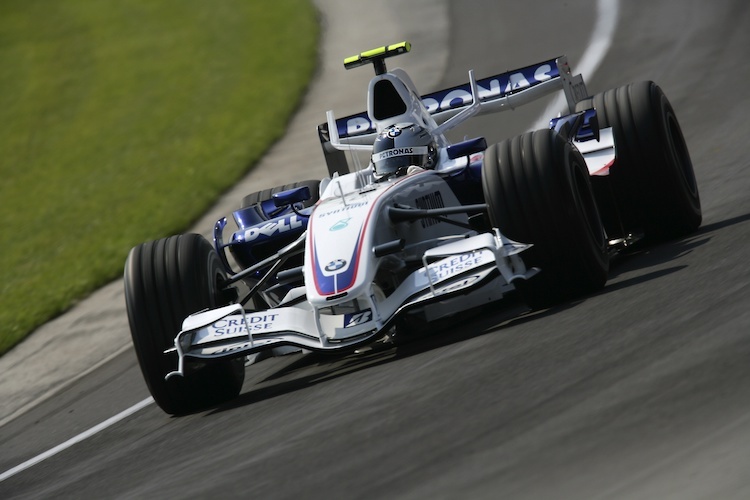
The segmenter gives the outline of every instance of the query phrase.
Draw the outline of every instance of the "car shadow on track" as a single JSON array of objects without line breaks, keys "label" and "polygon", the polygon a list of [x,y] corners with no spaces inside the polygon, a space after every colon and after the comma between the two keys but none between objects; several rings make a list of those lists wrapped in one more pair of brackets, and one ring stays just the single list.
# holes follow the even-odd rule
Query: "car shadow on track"
[{"label": "car shadow on track", "polygon": [[253,365],[247,369],[246,388],[249,383],[251,388],[234,399],[210,411],[209,414],[219,413],[253,404],[357,372],[472,339],[546,316],[555,314],[562,310],[576,306],[580,301],[572,302],[541,311],[532,311],[518,299],[508,298],[505,302],[475,309],[431,325],[431,329],[396,342],[380,342],[344,356],[337,356],[314,353],[288,355],[291,361],[276,371],[253,374]]},{"label": "car shadow on track", "polygon": [[[621,275],[633,271],[642,269],[675,260],[710,242],[714,233],[727,228],[750,221],[750,213],[723,220],[702,225],[692,234],[684,237],[666,241],[651,245],[635,245],[632,250],[626,251],[612,260],[610,264],[609,280],[611,281]],[[674,268],[660,271],[654,274],[658,277],[682,269],[687,266],[678,266]],[[634,282],[645,281],[644,277]]]},{"label": "car shadow on track", "polygon": [[[486,306],[431,324],[430,329],[403,340],[380,342],[346,355],[330,355],[314,353],[284,355],[272,368],[261,368],[264,363],[248,367],[245,386],[251,388],[236,398],[211,410],[209,414],[219,413],[253,404],[373,367],[382,365],[474,338],[545,317],[557,314],[564,310],[574,308],[589,298],[610,293],[685,270],[689,265],[678,265],[610,283],[603,290],[590,296],[566,302],[545,310],[532,311],[517,298],[511,296],[500,303]],[[651,246],[637,247],[612,262],[610,269],[610,281],[629,272],[639,271],[679,259],[709,241],[711,232],[750,219],[750,215],[731,220],[704,226],[691,236]]]}]

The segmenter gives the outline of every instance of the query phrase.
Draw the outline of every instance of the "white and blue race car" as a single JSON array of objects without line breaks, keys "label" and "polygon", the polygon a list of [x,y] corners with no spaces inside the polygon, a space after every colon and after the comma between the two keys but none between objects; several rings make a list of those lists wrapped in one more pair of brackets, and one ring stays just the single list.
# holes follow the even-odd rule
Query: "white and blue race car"
[{"label": "white and blue race car", "polygon": [[[468,84],[421,96],[403,69],[386,70],[385,59],[411,50],[404,42],[365,52],[344,61],[346,69],[372,64],[376,72],[368,87],[366,112],[337,119],[330,110],[318,131],[330,176],[320,181],[303,181],[247,195],[233,217],[238,229],[225,239],[226,218],[216,222],[213,245],[200,235],[185,234],[148,242],[133,248],[125,265],[125,293],[133,342],[144,377],[156,402],[166,413],[182,414],[237,397],[244,381],[245,358],[258,353],[281,353],[289,349],[349,354],[362,345],[407,336],[412,328],[497,301],[513,291],[535,309],[602,289],[607,279],[610,256],[640,240],[655,242],[694,231],[701,223],[700,201],[689,153],[672,106],[654,82],[634,83],[590,97],[580,75],[573,75],[564,56],[477,81],[470,70]],[[444,133],[476,114],[505,111],[561,89],[565,94],[570,114],[552,119],[549,128],[531,132],[488,146],[482,136],[451,144]],[[350,171],[348,152],[368,154],[368,166]]]}]

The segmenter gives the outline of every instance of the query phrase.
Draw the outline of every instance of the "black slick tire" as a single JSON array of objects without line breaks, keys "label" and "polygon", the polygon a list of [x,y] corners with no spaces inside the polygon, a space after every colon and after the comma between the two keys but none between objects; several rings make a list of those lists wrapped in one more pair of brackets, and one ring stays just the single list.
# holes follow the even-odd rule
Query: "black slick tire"
[{"label": "black slick tire", "polygon": [[126,302],[132,338],[139,363],[147,385],[156,403],[167,413],[179,415],[202,409],[236,397],[240,392],[244,379],[244,358],[212,362],[189,373],[184,377],[175,376],[165,381],[165,375],[177,368],[177,354],[164,355],[164,351],[174,345],[174,339],[181,328],[182,322],[188,315],[207,308],[213,308],[224,304],[218,285],[225,275],[215,250],[202,235],[186,234],[144,243],[132,249],[126,261],[124,281]]},{"label": "black slick tire", "polygon": [[[650,80],[623,86],[603,92],[578,103],[577,110],[592,108],[596,109],[601,128],[612,127],[618,156],[608,176],[593,180],[596,197],[602,206],[606,204],[615,206],[602,214],[608,232],[612,237],[624,232],[643,232],[647,239],[653,242],[690,233],[700,226],[702,219],[700,198],[691,158],[680,126],[672,106],[660,87]],[[614,198],[614,205],[604,200]]]},{"label": "black slick tire", "polygon": [[522,243],[532,243],[533,247],[520,254],[527,267],[539,267],[541,272],[527,281],[519,279],[513,282],[523,298],[533,309],[548,307],[563,300],[601,289],[606,282],[609,263],[606,239],[591,188],[587,169],[579,151],[561,136],[551,130],[541,130],[528,133],[503,141],[488,148],[485,154],[483,169],[483,189],[491,223],[509,238]]}]

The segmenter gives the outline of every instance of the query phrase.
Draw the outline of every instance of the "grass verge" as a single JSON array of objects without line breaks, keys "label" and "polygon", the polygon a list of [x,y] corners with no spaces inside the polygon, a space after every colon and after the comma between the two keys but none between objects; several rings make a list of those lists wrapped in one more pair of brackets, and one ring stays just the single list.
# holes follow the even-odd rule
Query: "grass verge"
[{"label": "grass verge", "polygon": [[273,3],[238,0],[207,2],[200,0],[4,0],[0,6],[0,246],[0,355],[6,352],[32,330],[62,312],[91,291],[120,276],[128,250],[137,243],[183,230],[256,162],[271,143],[280,137],[315,68],[318,30],[316,13],[308,0],[279,0]]}]

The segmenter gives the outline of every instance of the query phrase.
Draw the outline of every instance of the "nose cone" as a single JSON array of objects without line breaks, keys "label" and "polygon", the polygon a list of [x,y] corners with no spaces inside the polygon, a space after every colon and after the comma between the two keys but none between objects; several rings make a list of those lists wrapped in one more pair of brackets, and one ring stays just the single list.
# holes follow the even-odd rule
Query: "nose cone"
[{"label": "nose cone", "polygon": [[344,197],[333,197],[320,202],[311,215],[308,225],[308,235],[306,252],[305,279],[308,300],[315,305],[332,305],[335,301],[334,297],[344,294],[349,297],[361,283],[367,282],[361,275],[366,267],[365,258],[367,225],[371,217],[374,202],[365,194],[354,193]]}]

